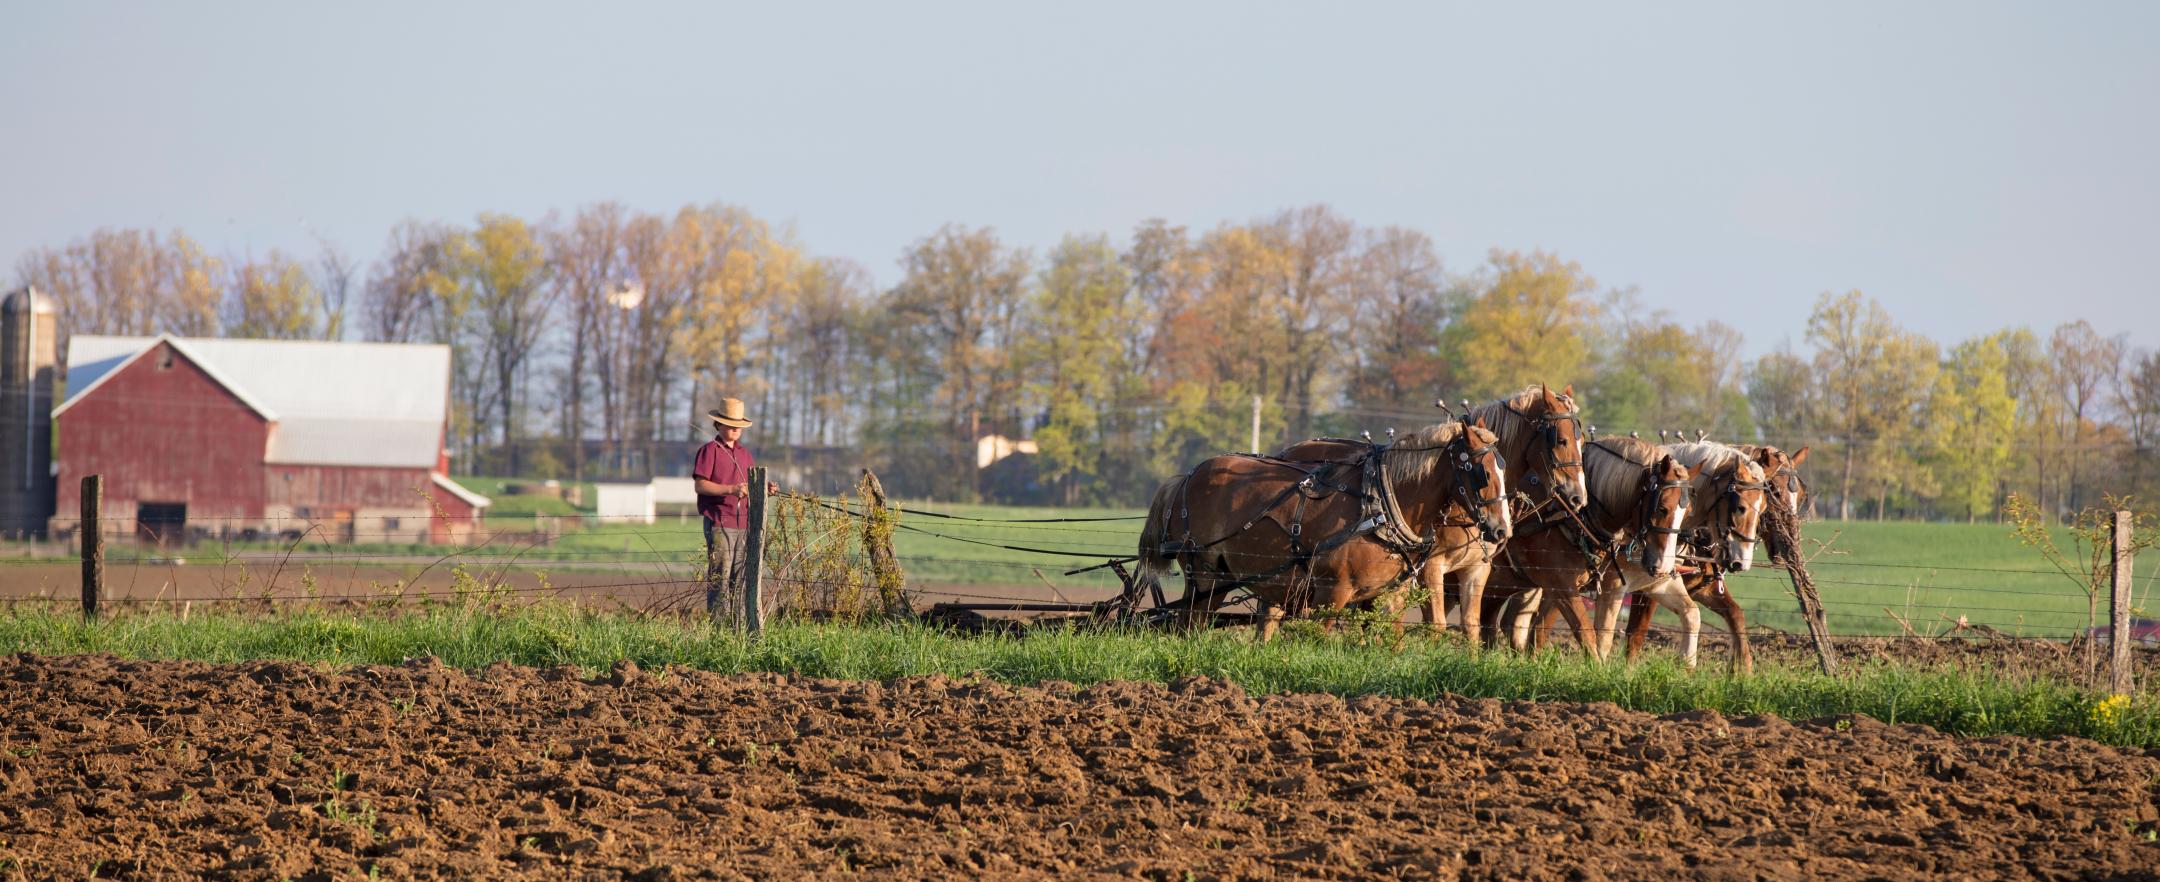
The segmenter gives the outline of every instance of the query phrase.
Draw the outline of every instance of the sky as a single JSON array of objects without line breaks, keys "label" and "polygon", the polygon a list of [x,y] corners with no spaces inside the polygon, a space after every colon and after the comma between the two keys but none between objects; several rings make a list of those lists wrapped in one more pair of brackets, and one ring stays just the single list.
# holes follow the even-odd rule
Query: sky
[{"label": "sky", "polygon": [[1006,242],[1044,252],[1069,232],[1125,236],[1150,217],[1201,230],[1320,201],[1365,226],[1402,225],[1429,233],[1452,272],[1475,271],[1492,248],[1550,250],[1690,325],[1711,318],[1743,328],[1752,353],[1803,346],[1806,315],[1822,292],[1861,289],[1909,327],[1946,342],[2017,324],[2045,331],[2077,317],[2147,348],[2160,341],[2160,84],[2160,3],[1067,3],[40,3],[0,1],[0,280],[33,248],[63,245],[100,227],[179,228],[220,255],[313,251],[318,237],[371,261],[400,219],[467,222],[483,211],[537,218],[607,199],[655,213],[719,200],[790,226],[811,252],[853,259],[891,285],[902,249],[947,223],[994,227]]}]

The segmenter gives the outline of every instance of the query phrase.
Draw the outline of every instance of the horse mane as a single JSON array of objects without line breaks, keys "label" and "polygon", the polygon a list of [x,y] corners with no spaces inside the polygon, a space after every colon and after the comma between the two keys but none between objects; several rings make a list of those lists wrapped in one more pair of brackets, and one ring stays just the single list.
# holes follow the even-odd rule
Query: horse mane
[{"label": "horse mane", "polygon": [[1715,492],[1711,477],[1724,473],[1729,467],[1740,468],[1738,479],[1744,482],[1761,483],[1765,479],[1760,466],[1743,450],[1735,446],[1714,442],[1686,442],[1666,446],[1662,448],[1690,470],[1696,504],[1700,505],[1708,493]]},{"label": "horse mane", "polygon": [[1389,449],[1400,453],[1386,458],[1383,464],[1389,483],[1398,485],[1424,480],[1439,468],[1444,458],[1444,447],[1454,441],[1463,432],[1463,424],[1458,421],[1444,421],[1399,437]]},{"label": "horse mane", "polygon": [[[1587,488],[1594,501],[1608,511],[1622,513],[1629,511],[1640,489],[1641,471],[1654,466],[1665,453],[1656,446],[1632,437],[1608,437],[1584,444],[1585,470]],[[1620,468],[1618,463],[1607,462],[1601,467],[1594,456],[1600,456],[1607,460],[1618,460],[1633,468]]]},{"label": "horse mane", "polygon": [[[1545,387],[1533,384],[1513,394],[1471,408],[1467,416],[1474,422],[1480,420],[1497,435],[1501,445],[1511,447],[1533,428],[1532,421],[1520,415],[1541,399]],[[1564,402],[1573,404],[1568,396],[1555,392],[1555,396]]]}]

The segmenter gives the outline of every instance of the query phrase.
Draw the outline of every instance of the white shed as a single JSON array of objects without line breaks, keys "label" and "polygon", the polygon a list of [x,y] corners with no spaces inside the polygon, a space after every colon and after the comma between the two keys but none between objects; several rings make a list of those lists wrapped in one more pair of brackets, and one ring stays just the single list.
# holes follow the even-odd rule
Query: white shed
[{"label": "white shed", "polygon": [[656,520],[656,503],[653,485],[649,483],[595,483],[595,515],[603,524],[628,523],[653,524]]}]

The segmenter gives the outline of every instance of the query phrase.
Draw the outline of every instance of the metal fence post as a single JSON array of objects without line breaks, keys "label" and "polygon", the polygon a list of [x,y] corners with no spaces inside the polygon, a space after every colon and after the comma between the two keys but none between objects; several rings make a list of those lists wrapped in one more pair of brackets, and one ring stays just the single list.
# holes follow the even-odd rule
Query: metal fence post
[{"label": "metal fence post", "polygon": [[80,484],[81,520],[79,531],[81,535],[81,567],[82,575],[81,594],[83,614],[87,622],[98,620],[104,570],[104,546],[100,518],[102,495],[102,476],[94,474],[83,477]]},{"label": "metal fence post", "polygon": [[2112,525],[2112,553],[2110,635],[2110,690],[2112,694],[2129,695],[2134,686],[2131,667],[2131,633],[2129,612],[2132,590],[2132,573],[2133,557],[2131,550],[2134,529],[2131,511],[2116,511]]},{"label": "metal fence post", "polygon": [[762,550],[767,510],[767,473],[765,467],[752,467],[748,479],[748,522],[743,561],[744,625],[748,632],[754,635],[760,632],[764,624],[764,614],[762,594]]}]

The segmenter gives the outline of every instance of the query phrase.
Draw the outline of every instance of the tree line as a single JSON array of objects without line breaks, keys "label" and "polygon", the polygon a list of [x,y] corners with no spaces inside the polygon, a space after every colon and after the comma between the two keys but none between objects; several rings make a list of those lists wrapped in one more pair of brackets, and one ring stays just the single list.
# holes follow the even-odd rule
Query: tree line
[{"label": "tree line", "polygon": [[[1071,234],[1042,254],[1004,242],[993,229],[948,224],[905,248],[898,283],[882,288],[861,265],[816,254],[787,229],[730,204],[694,205],[663,215],[605,202],[536,220],[487,213],[466,224],[408,221],[391,230],[379,258],[363,267],[326,243],[314,255],[214,256],[183,233],[111,228],[21,256],[16,278],[57,298],[64,332],[444,343],[453,348],[452,437],[458,471],[583,479],[671,471],[702,433],[696,417],[723,395],[745,399],[756,412],[755,441],[768,461],[876,466],[895,492],[946,500],[1139,505],[1159,479],[1211,454],[1246,447],[1257,400],[1263,443],[1431,423],[1434,397],[1487,399],[1535,382],[1574,383],[1601,433],[1704,429],[1717,439],[1813,447],[1808,472],[1819,504],[1840,517],[1992,518],[2013,491],[2058,514],[2148,487],[2160,410],[2160,356],[2076,320],[2043,332],[2015,327],[1945,346],[1901,326],[1879,302],[1857,291],[1822,294],[1804,327],[1748,330],[1801,338],[1805,346],[1745,359],[1743,329],[1711,318],[1693,323],[1646,305],[1637,291],[1602,286],[1578,264],[1548,252],[1493,249],[1477,267],[1445,268],[1430,237],[1412,228],[1363,226],[1321,204],[1199,230],[1153,219],[1124,235]],[[1034,439],[1040,452],[978,468],[977,441],[989,435]]]}]

